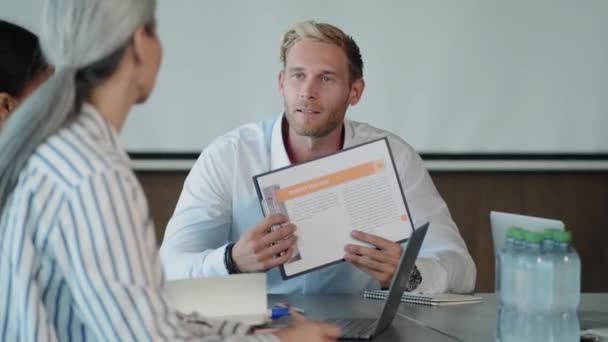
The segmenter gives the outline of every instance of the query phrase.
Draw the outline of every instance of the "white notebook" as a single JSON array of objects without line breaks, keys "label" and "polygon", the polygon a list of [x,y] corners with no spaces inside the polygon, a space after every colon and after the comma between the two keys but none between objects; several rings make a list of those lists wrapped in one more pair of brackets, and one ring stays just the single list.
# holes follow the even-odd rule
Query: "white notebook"
[{"label": "white notebook", "polygon": [[[479,303],[482,301],[482,297],[468,295],[445,293],[441,294],[429,295],[416,293],[404,292],[400,302],[435,306]],[[385,300],[388,292],[387,290],[386,290],[364,290],[364,296],[365,298]]]},{"label": "white notebook", "polygon": [[185,314],[196,312],[206,317],[217,319],[237,321],[253,325],[265,323],[268,319],[266,280],[266,273],[248,273],[228,276],[196,279],[188,279],[167,281],[166,287],[168,299],[175,309]]}]

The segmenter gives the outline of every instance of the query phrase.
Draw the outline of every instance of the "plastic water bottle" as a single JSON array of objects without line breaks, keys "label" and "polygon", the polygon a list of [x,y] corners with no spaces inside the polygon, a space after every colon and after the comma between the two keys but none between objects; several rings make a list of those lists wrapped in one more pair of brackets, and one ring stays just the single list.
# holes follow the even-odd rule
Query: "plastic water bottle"
[{"label": "plastic water bottle", "polygon": [[508,252],[512,254],[512,250],[515,240],[514,236],[514,232],[522,229],[518,227],[510,227],[507,231],[506,236],[506,240],[502,247],[496,252],[495,265],[495,291],[500,299],[500,292],[502,279],[502,275],[505,256]]},{"label": "plastic water bottle", "polygon": [[542,252],[546,254],[550,254],[555,253],[556,243],[556,241],[554,237],[555,232],[561,231],[556,229],[550,228],[544,230],[543,235],[543,241],[541,246]]},{"label": "plastic water bottle", "polygon": [[518,307],[518,321],[522,324],[518,330],[522,333],[520,340],[531,341],[544,341],[546,326],[546,314],[550,312],[547,303],[547,297],[545,291],[550,285],[543,280],[542,272],[539,272],[543,261],[543,256],[541,250],[541,243],[543,239],[543,234],[536,232],[526,232],[525,236],[526,244],[526,249],[522,263],[525,276],[525,280],[519,288],[522,301]]},{"label": "plastic water bottle", "polygon": [[514,229],[508,232],[507,243],[497,256],[497,267],[500,267],[497,276],[500,303],[496,335],[497,340],[502,342],[519,341],[553,341],[557,342],[578,341],[580,329],[577,313],[580,297],[581,264],[579,256],[571,245],[571,233],[548,229],[543,234]]},{"label": "plastic water bottle", "polygon": [[554,318],[553,316],[555,330],[558,337],[557,341],[579,341],[580,327],[577,315],[577,310],[580,300],[581,264],[580,259],[576,251],[571,245],[572,238],[571,232],[554,232],[554,239],[556,240],[555,267],[555,276],[553,285],[555,293]]},{"label": "plastic water bottle", "polygon": [[540,277],[538,273],[538,264],[542,257],[540,244],[543,238],[541,234],[537,233],[524,231],[519,233],[523,238],[520,243],[514,243],[512,259],[504,264],[511,266],[511,271],[505,275],[511,286],[503,283],[506,289],[506,298],[503,312],[500,318],[500,324],[501,342],[520,341],[543,341],[542,336],[545,325],[545,317],[540,313],[538,283]]},{"label": "plastic water bottle", "polygon": [[504,273],[506,273],[510,268],[507,260],[507,255],[512,253],[513,243],[514,245],[513,231],[519,228],[512,227],[507,230],[506,240],[502,247],[496,252],[495,261],[495,291],[499,301],[498,314],[498,323],[496,326],[496,335],[497,341],[501,341],[502,335],[501,323],[504,309],[503,310],[506,292],[504,291],[506,282],[508,281]]},{"label": "plastic water bottle", "polygon": [[556,267],[558,255],[554,235],[557,230],[555,229],[546,229],[543,233],[543,241],[541,247],[543,257],[539,269],[539,271],[543,279],[543,287],[545,303],[545,328],[544,337],[546,341],[557,341],[559,336],[558,332],[559,328],[559,323],[556,319],[555,310],[556,292],[555,288],[556,280]]},{"label": "plastic water bottle", "polygon": [[503,300],[505,305],[515,307],[517,299],[517,284],[516,273],[517,267],[516,263],[521,256],[525,249],[525,242],[524,240],[525,232],[522,228],[516,227],[510,231],[511,237],[511,244],[508,251],[504,256],[504,266],[501,272],[501,287],[504,294]]},{"label": "plastic water bottle", "polygon": [[515,267],[515,259],[523,250],[524,245],[523,242],[524,230],[518,227],[511,227],[507,232],[507,240],[497,257],[497,274],[496,278],[499,303],[498,318],[496,328],[496,339],[499,341],[510,341],[510,334],[513,330],[514,324],[516,298],[515,293],[515,278],[514,273]]}]

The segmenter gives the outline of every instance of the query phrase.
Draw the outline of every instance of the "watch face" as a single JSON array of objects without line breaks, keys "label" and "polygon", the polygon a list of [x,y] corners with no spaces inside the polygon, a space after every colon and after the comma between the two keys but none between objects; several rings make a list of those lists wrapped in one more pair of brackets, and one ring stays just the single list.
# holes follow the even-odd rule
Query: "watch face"
[{"label": "watch face", "polygon": [[410,276],[406,290],[406,291],[410,292],[415,290],[418,287],[422,280],[421,274],[420,273],[416,266],[415,265]]}]

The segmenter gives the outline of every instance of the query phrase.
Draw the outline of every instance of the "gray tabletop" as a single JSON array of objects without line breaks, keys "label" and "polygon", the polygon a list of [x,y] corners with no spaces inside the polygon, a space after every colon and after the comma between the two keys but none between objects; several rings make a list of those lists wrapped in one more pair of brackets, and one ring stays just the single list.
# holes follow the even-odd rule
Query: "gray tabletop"
[{"label": "gray tabletop", "polygon": [[[484,298],[483,303],[446,306],[430,306],[402,303],[391,327],[373,341],[491,341],[495,340],[495,330],[498,304],[495,294],[477,294]],[[269,295],[269,306],[281,300],[286,300],[292,305],[304,309],[306,317],[313,319],[348,317],[361,318],[378,318],[383,301],[370,299],[365,299],[360,296],[329,296]],[[608,294],[582,294],[579,309],[579,319],[581,323],[581,328],[585,329],[597,324],[605,326],[608,321]]]},{"label": "gray tabletop", "polygon": [[[494,341],[498,306],[498,302],[495,294],[477,294],[483,298],[483,303],[446,306],[429,306],[401,303],[399,311],[400,315],[428,328],[445,334],[456,339],[464,341]],[[582,294],[579,309],[579,319],[582,330],[593,327],[594,323],[599,323],[599,326],[605,326],[608,321],[608,294]]]}]

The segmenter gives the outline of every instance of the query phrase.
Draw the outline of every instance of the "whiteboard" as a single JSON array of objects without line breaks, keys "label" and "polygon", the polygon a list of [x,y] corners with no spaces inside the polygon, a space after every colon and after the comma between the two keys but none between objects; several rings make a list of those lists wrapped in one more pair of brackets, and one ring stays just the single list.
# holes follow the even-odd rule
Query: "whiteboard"
[{"label": "whiteboard", "polygon": [[[336,24],[354,37],[362,50],[366,88],[361,102],[349,110],[348,117],[395,132],[422,153],[471,154],[480,153],[499,154],[607,154],[608,148],[608,0],[514,0],[510,1],[488,0],[382,0],[378,1],[326,0],[289,1],[283,0],[158,0],[159,33],[164,45],[164,59],[154,94],[146,104],[134,108],[122,133],[126,147],[131,152],[166,153],[198,153],[212,140],[234,127],[276,116],[282,111],[282,100],[277,89],[277,76],[281,66],[278,55],[281,34],[295,22],[310,19]],[[40,0],[0,0],[0,17],[18,22],[36,31],[39,27]]]}]

